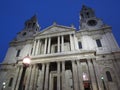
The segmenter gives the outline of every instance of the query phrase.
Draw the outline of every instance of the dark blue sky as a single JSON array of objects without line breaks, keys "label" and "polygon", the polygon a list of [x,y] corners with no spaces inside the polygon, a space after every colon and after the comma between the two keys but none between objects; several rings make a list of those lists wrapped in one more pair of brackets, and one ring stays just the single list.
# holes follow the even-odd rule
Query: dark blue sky
[{"label": "dark blue sky", "polygon": [[50,25],[55,21],[59,24],[69,26],[72,24],[74,24],[77,29],[79,26],[79,12],[82,6],[82,4],[84,4],[88,6],[93,8],[96,12],[97,17],[101,18],[107,24],[111,26],[112,26],[113,29],[112,30],[115,37],[119,45],[120,45],[120,18],[119,20],[120,16],[120,0],[0,0],[0,61],[2,61],[3,60],[7,50],[9,46],[9,42],[15,37],[16,37],[16,33],[22,30],[24,26],[24,22],[35,14],[37,15],[39,22],[40,25],[42,29]]}]

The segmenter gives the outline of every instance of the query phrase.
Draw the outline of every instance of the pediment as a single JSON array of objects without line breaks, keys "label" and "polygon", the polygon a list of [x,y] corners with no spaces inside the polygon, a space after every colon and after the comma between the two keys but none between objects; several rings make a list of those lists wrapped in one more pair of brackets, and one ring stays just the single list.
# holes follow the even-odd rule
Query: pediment
[{"label": "pediment", "polygon": [[40,34],[45,34],[58,33],[67,32],[71,31],[75,31],[76,30],[72,27],[60,26],[59,25],[57,26],[58,25],[54,26],[55,25],[51,26],[43,30]]}]

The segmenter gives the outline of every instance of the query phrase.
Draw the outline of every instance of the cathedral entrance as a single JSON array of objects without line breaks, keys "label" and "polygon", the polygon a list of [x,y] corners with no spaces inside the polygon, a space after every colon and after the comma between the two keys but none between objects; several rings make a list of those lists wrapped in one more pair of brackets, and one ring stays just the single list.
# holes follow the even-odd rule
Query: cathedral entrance
[{"label": "cathedral entrance", "polygon": [[50,73],[49,83],[50,87],[49,86],[49,90],[57,90],[57,72],[53,71]]},{"label": "cathedral entrance", "polygon": [[91,90],[90,87],[90,82],[89,81],[85,81],[83,82],[84,86],[84,90]]}]

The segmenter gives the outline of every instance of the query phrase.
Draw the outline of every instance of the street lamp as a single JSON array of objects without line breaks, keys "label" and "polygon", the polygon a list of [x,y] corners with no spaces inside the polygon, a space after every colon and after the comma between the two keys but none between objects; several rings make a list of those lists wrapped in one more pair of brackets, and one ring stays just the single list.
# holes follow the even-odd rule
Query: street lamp
[{"label": "street lamp", "polygon": [[17,90],[25,90],[25,81],[24,83],[25,79],[25,73],[27,68],[30,64],[31,59],[30,58],[28,54],[27,56],[23,58],[23,69],[20,82],[19,87],[19,89]]},{"label": "street lamp", "polygon": [[101,78],[103,84],[104,90],[106,90],[105,82],[104,81],[104,77],[102,75]]},{"label": "street lamp", "polygon": [[5,86],[6,84],[4,81],[2,84],[2,90],[7,86]]},{"label": "street lamp", "polygon": [[27,67],[30,65],[31,60],[28,54],[27,56],[23,58],[23,64],[26,68]]}]

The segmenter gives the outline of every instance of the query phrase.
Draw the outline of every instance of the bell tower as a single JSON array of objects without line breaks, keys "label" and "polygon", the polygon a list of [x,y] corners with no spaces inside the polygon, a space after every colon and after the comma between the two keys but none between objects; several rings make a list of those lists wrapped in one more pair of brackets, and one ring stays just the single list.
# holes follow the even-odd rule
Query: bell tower
[{"label": "bell tower", "polygon": [[30,20],[25,21],[24,25],[24,29],[20,32],[18,34],[16,39],[19,40],[24,40],[32,37],[33,35],[38,33],[40,29],[40,27],[38,23],[38,21],[36,15],[34,15],[34,16],[29,19]]},{"label": "bell tower", "polygon": [[103,21],[101,19],[97,18],[93,9],[88,7],[84,5],[83,5],[81,10],[80,13],[80,28],[83,30],[95,30],[100,28],[104,26]]}]

